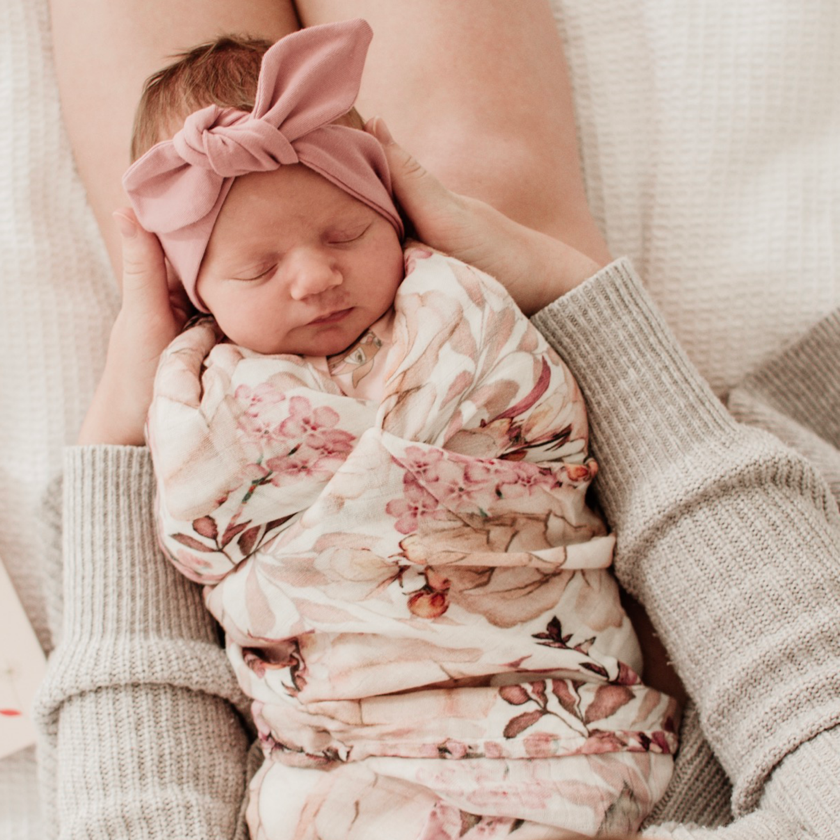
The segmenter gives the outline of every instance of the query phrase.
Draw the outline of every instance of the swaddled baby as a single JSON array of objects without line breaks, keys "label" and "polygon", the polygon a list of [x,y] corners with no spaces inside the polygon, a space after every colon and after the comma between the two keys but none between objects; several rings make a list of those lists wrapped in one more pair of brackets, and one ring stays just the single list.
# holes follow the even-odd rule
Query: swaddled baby
[{"label": "swaddled baby", "polygon": [[636,830],[668,784],[676,741],[674,701],[639,682],[640,652],[609,569],[614,541],[585,499],[596,465],[588,456],[585,406],[569,371],[497,283],[474,268],[415,244],[405,245],[382,150],[351,114],[371,33],[366,23],[356,21],[302,30],[269,48],[228,40],[194,51],[150,82],[138,120],[141,156],[126,173],[125,184],[142,225],[156,233],[195,306],[208,314],[175,340],[161,361],[147,431],[157,474],[161,539],[167,555],[186,575],[206,585],[206,604],[225,629],[229,656],[252,707],[266,759],[251,786],[248,820],[253,838],[355,838],[562,837],[564,829],[587,833]]}]

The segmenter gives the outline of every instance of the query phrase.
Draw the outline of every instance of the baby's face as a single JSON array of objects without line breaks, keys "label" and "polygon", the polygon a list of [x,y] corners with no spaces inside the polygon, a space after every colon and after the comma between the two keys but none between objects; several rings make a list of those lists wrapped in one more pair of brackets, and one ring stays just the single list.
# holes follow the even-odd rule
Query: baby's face
[{"label": "baby's face", "polygon": [[404,272],[402,249],[395,229],[384,217],[305,166],[283,166],[272,172],[247,174],[236,179],[218,217],[198,275],[196,290],[226,336],[234,343],[264,354],[332,355],[345,349],[390,308]]}]

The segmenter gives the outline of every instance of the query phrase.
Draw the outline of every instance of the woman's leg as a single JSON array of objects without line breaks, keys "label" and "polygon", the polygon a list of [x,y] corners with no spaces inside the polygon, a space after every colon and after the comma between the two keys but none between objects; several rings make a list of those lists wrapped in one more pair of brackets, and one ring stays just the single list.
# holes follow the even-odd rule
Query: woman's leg
[{"label": "woman's leg", "polygon": [[118,275],[121,262],[119,237],[110,216],[114,210],[129,204],[121,188],[121,177],[129,163],[129,145],[134,113],[146,77],[170,61],[173,54],[226,32],[244,33],[275,40],[299,27],[292,0],[250,0],[246,2],[162,0],[50,0],[55,59],[64,119],[77,164],[95,214],[106,241],[111,259]]},{"label": "woman's leg", "polygon": [[484,199],[518,221],[566,241],[597,260],[609,260],[607,248],[589,212],[581,176],[571,92],[561,42],[547,0],[330,0],[297,0],[298,14],[304,26],[362,16],[375,30],[358,105],[364,117],[383,116],[397,140],[453,190]]}]

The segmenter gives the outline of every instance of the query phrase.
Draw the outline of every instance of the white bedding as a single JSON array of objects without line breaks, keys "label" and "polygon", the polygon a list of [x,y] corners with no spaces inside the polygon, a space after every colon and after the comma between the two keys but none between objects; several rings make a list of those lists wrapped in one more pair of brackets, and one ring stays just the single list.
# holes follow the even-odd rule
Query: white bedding
[{"label": "white bedding", "polygon": [[630,255],[686,350],[719,394],[729,390],[743,375],[840,303],[840,7],[832,0],[704,0],[699,4],[680,0],[552,0],[565,36],[578,116],[584,167],[590,202],[614,253]]},{"label": "white bedding", "polygon": [[[566,42],[573,83],[589,198],[614,253],[631,255],[694,361],[721,393],[780,346],[840,303],[840,6],[832,0],[706,0],[700,4],[677,0],[551,0]],[[50,51],[47,0],[0,0],[0,159],[5,163],[0,185],[0,351],[6,363],[0,368],[0,551],[44,645],[49,644],[40,560],[45,547],[39,498],[59,463],[61,446],[73,440],[99,373],[117,297],[102,246],[78,179],[61,125]],[[0,836],[9,840],[38,836],[33,756],[23,753],[0,764]]]}]

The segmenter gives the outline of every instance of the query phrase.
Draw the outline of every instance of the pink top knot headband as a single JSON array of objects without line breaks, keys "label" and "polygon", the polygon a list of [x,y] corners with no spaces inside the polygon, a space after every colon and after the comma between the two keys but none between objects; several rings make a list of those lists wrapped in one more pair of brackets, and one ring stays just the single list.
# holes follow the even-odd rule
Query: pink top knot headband
[{"label": "pink top knot headband", "polygon": [[154,146],[126,171],[122,182],[141,225],[158,236],[167,255],[196,308],[207,311],[195,290],[199,268],[218,215],[236,176],[248,173],[273,171],[283,165],[301,163],[386,217],[402,237],[404,229],[390,192],[390,177],[384,152],[376,139],[360,130],[331,123],[351,109],[359,91],[364,62],[373,31],[365,21],[357,20],[307,28],[280,39],[263,56],[254,108],[251,113],[212,105],[191,114],[175,137]]}]

